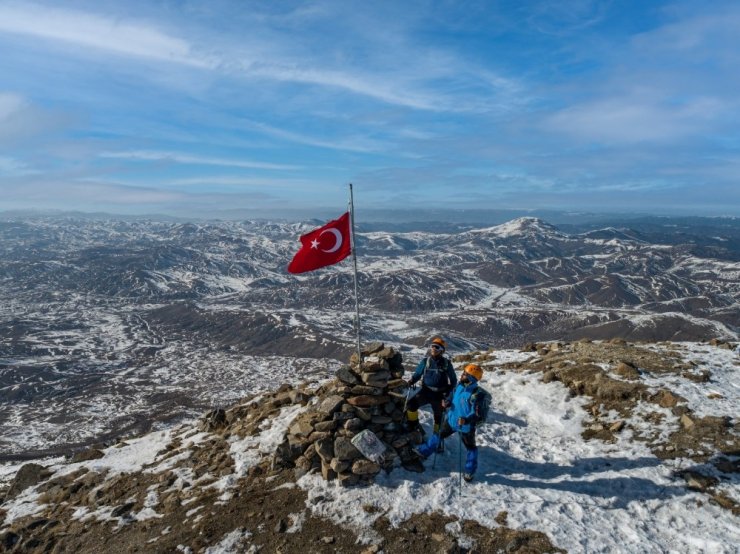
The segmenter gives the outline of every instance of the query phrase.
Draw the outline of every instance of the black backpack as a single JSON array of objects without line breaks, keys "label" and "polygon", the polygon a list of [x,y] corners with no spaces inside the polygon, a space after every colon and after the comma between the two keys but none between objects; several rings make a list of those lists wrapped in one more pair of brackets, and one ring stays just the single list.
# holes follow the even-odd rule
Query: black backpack
[{"label": "black backpack", "polygon": [[451,388],[451,384],[448,376],[447,375],[447,371],[451,366],[454,372],[454,366],[449,358],[443,356],[444,363],[442,367],[432,370],[430,367],[431,359],[430,361],[430,356],[424,357],[425,366],[420,380],[423,386],[427,370],[441,372],[444,374],[446,382],[445,386]]},{"label": "black backpack", "polygon": [[486,422],[492,401],[492,395],[486,389],[479,385],[478,386],[476,392],[473,393],[471,397],[471,401],[475,407],[477,404],[477,412],[480,418],[477,423],[478,426]]}]

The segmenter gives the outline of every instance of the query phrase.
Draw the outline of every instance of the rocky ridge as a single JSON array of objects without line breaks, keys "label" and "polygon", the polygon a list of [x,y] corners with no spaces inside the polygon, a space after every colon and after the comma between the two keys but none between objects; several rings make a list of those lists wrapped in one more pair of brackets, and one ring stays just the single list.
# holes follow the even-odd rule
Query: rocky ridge
[{"label": "rocky ridge", "polygon": [[[510,552],[560,552],[542,532],[507,527],[505,511],[500,514],[497,527],[491,530],[474,521],[458,521],[435,514],[419,514],[401,528],[394,527],[380,514],[373,527],[380,539],[371,540],[327,520],[310,515],[305,494],[294,482],[310,471],[320,472],[324,479],[337,481],[342,487],[369,484],[380,471],[389,472],[400,466],[416,471],[425,470],[410,450],[410,445],[421,440],[419,432],[405,433],[400,425],[405,395],[396,392],[403,384],[403,367],[400,353],[377,342],[364,349],[361,364],[355,354],[348,365],[338,369],[336,379],[322,385],[282,386],[275,392],[249,398],[230,408],[209,410],[194,426],[183,425],[169,433],[166,445],[138,472],[117,472],[107,468],[91,469],[85,462],[101,460],[108,451],[133,447],[133,439],[123,440],[108,448],[103,445],[78,452],[62,471],[53,472],[36,463],[24,464],[5,493],[6,502],[33,490],[31,497],[42,509],[1,527],[0,548],[8,552],[163,552],[201,552],[231,532],[235,539],[259,544],[250,551],[291,552],[308,545],[309,552],[474,552],[485,552],[504,549]],[[234,443],[249,440],[284,418],[288,420],[274,451],[259,452],[251,465],[240,462],[234,454]],[[350,439],[367,430],[383,441],[387,449],[381,463],[364,458]],[[457,523],[457,533],[438,532],[453,520]],[[8,511],[0,507],[0,525],[8,518]],[[359,508],[371,512],[375,509],[368,504]]]},{"label": "rocky ridge", "polygon": [[[459,521],[433,513],[420,514],[396,528],[378,512],[371,535],[313,515],[305,493],[295,482],[312,471],[343,486],[366,486],[379,472],[415,468],[407,446],[416,439],[399,429],[403,396],[399,382],[404,373],[401,354],[377,343],[365,349],[362,364],[354,357],[330,382],[282,386],[274,392],[248,398],[231,407],[209,411],[194,425],[184,425],[161,433],[161,446],[138,470],[122,470],[104,462],[111,456],[132,457],[141,439],[133,438],[81,451],[60,467],[50,469],[39,464],[24,464],[4,494],[6,500],[0,508],[0,549],[10,552],[202,552],[232,536],[234,545],[251,545],[253,552],[425,552],[562,552],[540,531],[509,528],[505,511],[490,522]],[[645,441],[659,459],[682,457],[697,463],[675,476],[688,487],[706,493],[706,499],[739,516],[736,501],[716,490],[720,482],[736,482],[740,471],[738,421],[725,417],[698,415],[679,394],[669,389],[653,390],[642,381],[651,373],[670,372],[693,383],[713,379],[708,369],[651,351],[648,345],[615,340],[607,342],[578,341],[528,344],[522,349],[531,354],[528,361],[498,364],[495,351],[477,351],[455,358],[458,363],[475,359],[489,371],[540,373],[543,382],[561,381],[575,396],[588,396],[591,419],[584,424],[583,437],[589,440],[613,441],[617,435],[632,432],[632,440]],[[364,458],[350,440],[364,431],[372,431],[384,444],[388,453],[381,463]],[[643,433],[650,423],[665,418],[668,409],[678,420],[670,435]],[[22,513],[12,501],[25,498],[39,509]],[[255,439],[272,433],[275,437],[268,449]],[[638,404],[655,405],[655,411],[637,411]],[[373,514],[378,509],[368,503],[357,508]],[[645,418],[647,426],[634,424],[635,416]],[[716,343],[712,348],[733,348],[732,344]]]},{"label": "rocky ridge", "polygon": [[[604,342],[583,340],[572,342],[529,343],[522,349],[534,355],[528,361],[504,365],[505,369],[542,372],[542,382],[561,381],[573,396],[585,396],[591,399],[586,408],[591,416],[591,422],[582,432],[583,438],[614,442],[617,434],[630,430],[633,440],[646,442],[658,459],[690,459],[697,463],[696,467],[680,471],[678,476],[684,479],[690,488],[707,493],[711,499],[734,514],[740,515],[740,504],[723,493],[714,490],[723,476],[740,475],[740,419],[713,415],[698,416],[681,395],[667,388],[653,390],[641,381],[641,376],[649,374],[673,374],[694,383],[708,383],[712,379],[710,370],[682,360],[677,352],[667,356],[650,350],[647,343],[630,343],[620,338]],[[456,361],[474,361],[484,365],[495,354],[479,351],[457,357]],[[657,425],[666,419],[665,410],[669,410],[678,422],[666,436]],[[708,343],[712,347],[734,350],[737,345],[714,339]],[[637,409],[640,402],[653,407],[643,411]],[[639,426],[626,420],[636,417],[642,421]],[[714,392],[708,396],[708,402],[722,396]]]}]

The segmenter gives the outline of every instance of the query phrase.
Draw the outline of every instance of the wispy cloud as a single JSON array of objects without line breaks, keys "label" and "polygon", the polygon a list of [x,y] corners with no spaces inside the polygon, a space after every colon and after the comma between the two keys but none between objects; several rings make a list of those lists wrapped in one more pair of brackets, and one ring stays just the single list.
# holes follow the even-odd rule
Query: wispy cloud
[{"label": "wispy cloud", "polygon": [[541,33],[556,36],[565,36],[582,30],[595,25],[602,21],[606,15],[610,3],[597,0],[575,0],[555,2],[546,0],[528,3],[530,11],[526,21]]},{"label": "wispy cloud", "polygon": [[101,158],[112,158],[145,161],[162,161],[182,164],[195,165],[208,165],[228,167],[234,167],[254,169],[279,170],[293,170],[300,169],[300,166],[285,164],[278,164],[246,160],[236,160],[232,159],[197,156],[173,152],[151,151],[141,150],[137,151],[107,152],[100,153]]},{"label": "wispy cloud", "polygon": [[125,2],[91,2],[75,0],[0,0],[0,170],[3,193],[10,185],[22,202],[22,181],[38,193],[34,202],[46,201],[41,191],[60,191],[54,201],[117,198],[150,198],[160,204],[190,202],[200,194],[214,202],[249,202],[265,190],[280,204],[331,203],[345,194],[333,191],[332,182],[355,182],[359,195],[381,207],[398,198],[408,205],[424,205],[432,196],[460,206],[521,202],[610,206],[612,201],[642,203],[641,197],[685,195],[699,183],[712,192],[720,209],[736,200],[740,141],[740,4],[722,0],[706,5],[686,0],[626,4],[597,0],[443,3],[414,0],[363,5],[335,0],[318,0],[305,6],[245,0],[176,4],[132,0]]},{"label": "wispy cloud", "polygon": [[23,96],[15,93],[5,92],[0,92],[0,144],[7,148],[9,146],[16,146],[23,143],[30,138],[49,135],[53,131],[65,126],[70,118],[62,114],[49,112],[30,102]]},{"label": "wispy cloud", "polygon": [[0,156],[0,176],[18,176],[31,175],[37,173],[38,171],[31,168],[26,164],[14,158],[5,156]]},{"label": "wispy cloud", "polygon": [[203,176],[179,179],[168,180],[161,183],[161,186],[190,187],[203,187],[204,185],[242,188],[259,187],[264,188],[305,189],[309,188],[313,191],[317,192],[323,190],[336,189],[338,186],[329,184],[326,179],[311,178],[299,179],[293,179],[265,177],[221,176]]},{"label": "wispy cloud", "polygon": [[[90,51],[102,51],[130,57],[179,64],[209,70],[219,74],[232,74],[245,78],[315,86],[342,91],[397,106],[434,112],[481,111],[514,99],[509,93],[515,81],[495,74],[482,67],[475,67],[463,58],[439,51],[432,59],[416,54],[414,44],[404,45],[403,52],[395,52],[404,62],[371,69],[350,60],[328,64],[314,52],[284,50],[293,38],[290,34],[274,32],[269,39],[252,38],[249,51],[220,37],[216,48],[204,46],[202,37],[196,42],[168,33],[155,25],[132,18],[113,17],[83,11],[30,4],[0,4],[0,32],[22,35],[81,46]],[[470,97],[464,102],[457,102],[453,95],[429,83],[449,79],[459,95],[461,70],[465,73],[466,87],[487,87],[488,95]],[[376,44],[381,49],[396,45]]]},{"label": "wispy cloud", "polygon": [[20,95],[4,92],[6,93],[0,93],[0,123],[17,113],[26,106],[25,100]]},{"label": "wispy cloud", "polygon": [[31,36],[37,38],[61,41],[89,48],[104,50],[128,56],[147,58],[199,67],[211,67],[213,63],[194,55],[190,43],[180,38],[171,36],[154,27],[138,22],[96,15],[86,12],[31,4],[1,3],[0,8],[0,31]]},{"label": "wispy cloud", "polygon": [[284,81],[325,86],[341,89],[360,95],[367,96],[390,104],[424,110],[437,111],[443,111],[453,109],[451,105],[437,94],[432,94],[421,90],[416,86],[406,83],[406,87],[399,87],[389,82],[384,75],[369,75],[357,70],[350,72],[327,69],[296,67],[285,65],[269,65],[257,64],[243,69],[248,75]]},{"label": "wispy cloud", "polygon": [[30,203],[41,205],[46,209],[53,208],[66,204],[71,201],[90,207],[99,204],[143,205],[181,200],[184,196],[176,191],[164,190],[152,187],[130,186],[99,181],[66,180],[58,178],[50,179],[46,177],[41,179],[37,178],[11,181],[4,183],[3,188],[4,201],[9,203],[22,205]]},{"label": "wispy cloud", "polygon": [[698,98],[681,103],[672,103],[655,98],[634,95],[622,97],[608,98],[569,107],[546,118],[544,124],[546,128],[584,140],[611,143],[669,142],[675,142],[701,133],[726,110],[723,102],[712,98]]},{"label": "wispy cloud", "polygon": [[270,136],[295,143],[329,149],[365,153],[380,152],[388,149],[389,145],[383,142],[364,137],[358,137],[354,136],[339,138],[331,140],[324,139],[317,135],[312,135],[294,132],[283,129],[260,122],[248,120],[243,120],[244,124],[248,127]]}]

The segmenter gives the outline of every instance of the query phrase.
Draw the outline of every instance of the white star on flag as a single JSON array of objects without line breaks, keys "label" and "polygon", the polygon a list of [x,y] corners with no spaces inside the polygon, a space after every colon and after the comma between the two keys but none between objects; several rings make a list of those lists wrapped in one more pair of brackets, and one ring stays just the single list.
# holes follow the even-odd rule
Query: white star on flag
[{"label": "white star on flag", "polygon": [[350,213],[346,212],[341,217],[305,234],[300,237],[301,247],[291,261],[287,269],[289,273],[302,273],[337,263],[347,257],[351,252]]}]

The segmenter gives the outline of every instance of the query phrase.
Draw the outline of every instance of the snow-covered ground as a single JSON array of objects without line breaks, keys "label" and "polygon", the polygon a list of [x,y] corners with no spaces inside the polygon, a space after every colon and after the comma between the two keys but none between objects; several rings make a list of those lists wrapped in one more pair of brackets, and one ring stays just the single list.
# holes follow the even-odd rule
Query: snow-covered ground
[{"label": "snow-covered ground", "polygon": [[[547,533],[555,545],[572,552],[736,552],[740,539],[740,522],[727,511],[707,501],[706,495],[690,491],[672,473],[694,464],[690,460],[660,461],[641,443],[629,441],[630,433],[624,433],[614,445],[595,440],[585,441],[581,436],[585,399],[571,397],[561,382],[541,383],[540,374],[490,371],[506,361],[527,359],[527,354],[503,350],[484,376],[484,384],[494,397],[493,412],[477,434],[481,462],[474,483],[460,483],[461,446],[457,434],[446,440],[446,452],[425,462],[426,472],[420,475],[400,469],[377,478],[376,484],[366,488],[344,489],[315,475],[304,476],[298,484],[309,493],[309,505],[314,512],[351,526],[368,528],[380,514],[399,524],[415,513],[438,511],[495,527],[494,517],[501,511],[507,511],[509,527],[533,529]],[[727,402],[711,406],[713,415],[738,415],[727,411],[740,406],[740,389],[737,378],[736,354],[727,351],[695,344],[683,347],[690,353],[705,351]],[[371,505],[380,509],[371,513],[355,508],[359,505]],[[735,488],[724,490],[740,502],[740,491]],[[422,412],[422,416],[429,427],[430,414]],[[688,395],[691,406],[698,397]]]},{"label": "snow-covered ground", "polygon": [[[691,460],[659,461],[642,442],[632,442],[630,432],[624,431],[613,444],[582,438],[586,398],[572,397],[561,382],[542,383],[541,374],[501,370],[504,363],[527,360],[532,354],[506,350],[496,352],[495,359],[487,363],[483,382],[494,398],[492,413],[477,434],[481,462],[474,483],[460,481],[461,447],[457,434],[447,440],[445,452],[425,462],[426,470],[422,475],[397,468],[390,475],[380,474],[371,487],[342,488],[311,473],[297,482],[308,494],[306,510],[362,531],[359,535],[373,541],[372,522],[382,515],[398,526],[415,513],[438,512],[496,527],[495,516],[502,511],[508,512],[508,527],[544,531],[556,546],[572,552],[683,552],[735,553],[740,542],[740,520],[710,501],[705,494],[690,491],[673,472],[694,465]],[[736,417],[740,399],[739,383],[740,357],[736,352],[689,343],[652,346],[680,352],[684,357],[712,370],[712,383],[700,385],[671,375],[649,377],[648,386],[669,388],[684,396],[697,414],[707,406],[706,413]],[[115,472],[143,470],[144,465],[157,461],[157,454],[177,430],[165,430],[134,440],[124,447],[106,449],[104,458],[70,466],[53,459],[42,463],[60,474],[83,466]],[[287,410],[278,426],[266,422],[260,435],[231,443],[231,455],[239,464],[239,476],[255,461],[255,453],[273,451],[288,424],[300,410]],[[4,505],[7,522],[39,510],[33,487]],[[740,502],[737,480],[723,484],[723,492]],[[0,481],[8,481],[20,464],[0,466]],[[208,549],[213,554],[231,552],[228,539]],[[707,391],[716,389],[723,398],[707,401]],[[225,493],[235,482],[231,479],[217,483]],[[154,498],[146,516],[156,518],[157,506]],[[207,433],[190,435],[192,442],[205,441]],[[431,414],[422,410],[422,422],[429,428]],[[459,526],[448,524],[448,532],[460,534]],[[675,425],[675,419],[667,418],[662,425]],[[633,425],[645,425],[636,414]],[[376,510],[362,510],[359,506],[373,506]],[[158,471],[156,465],[144,471]]]}]

